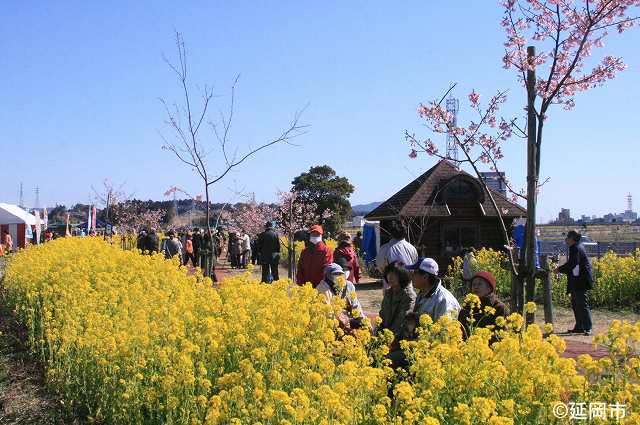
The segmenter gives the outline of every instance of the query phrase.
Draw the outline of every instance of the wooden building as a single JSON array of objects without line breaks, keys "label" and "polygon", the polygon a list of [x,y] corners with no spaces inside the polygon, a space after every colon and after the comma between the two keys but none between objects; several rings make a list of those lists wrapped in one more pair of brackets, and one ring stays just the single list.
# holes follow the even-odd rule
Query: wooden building
[{"label": "wooden building", "polygon": [[[404,225],[408,235],[406,239],[415,246],[421,255],[434,258],[445,271],[453,256],[459,256],[463,248],[473,247],[477,248],[484,247],[502,250],[505,244],[497,213],[487,193],[478,179],[467,173],[458,169],[447,160],[441,160],[433,167],[385,201],[365,217],[368,220],[380,221],[382,243],[385,243],[386,229],[393,220],[398,220]],[[496,191],[489,189],[497,205],[500,209],[508,232],[515,218],[526,217],[526,209],[510,201],[503,195]]]}]

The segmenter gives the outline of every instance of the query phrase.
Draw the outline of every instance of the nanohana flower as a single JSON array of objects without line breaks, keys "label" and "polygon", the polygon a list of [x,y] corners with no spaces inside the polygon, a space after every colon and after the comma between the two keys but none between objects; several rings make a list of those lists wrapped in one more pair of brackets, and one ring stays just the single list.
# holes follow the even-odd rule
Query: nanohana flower
[{"label": "nanohana flower", "polygon": [[[264,287],[250,275],[227,277],[214,290],[209,279],[189,274],[160,257],[127,252],[94,238],[67,238],[17,252],[7,267],[3,284],[9,296],[10,308],[30,333],[27,338],[45,367],[46,382],[59,393],[63,403],[84,400],[95,416],[91,419],[105,423],[165,423],[169,414],[176,425],[242,423],[282,424],[441,423],[502,425],[515,423],[555,423],[550,408],[560,400],[618,400],[626,404],[630,413],[640,410],[640,360],[627,354],[640,342],[640,323],[613,322],[609,331],[600,335],[593,341],[610,351],[603,359],[580,356],[577,361],[560,356],[567,344],[557,335],[546,335],[535,325],[524,328],[524,318],[517,313],[497,318],[495,329],[480,329],[464,341],[458,321],[444,317],[434,323],[428,314],[421,315],[419,338],[400,342],[408,362],[407,371],[395,371],[386,357],[393,345],[394,334],[387,329],[374,336],[367,330],[343,330],[312,287],[299,287],[284,280]],[[476,296],[467,297],[470,304],[481,306]],[[479,258],[499,258],[490,253],[478,253]],[[527,303],[526,311],[535,311],[535,304]],[[545,334],[551,334],[552,326],[545,325]]]},{"label": "nanohana flower", "polygon": [[535,313],[536,311],[536,306],[535,302],[527,302],[524,306],[524,312],[529,313]]}]

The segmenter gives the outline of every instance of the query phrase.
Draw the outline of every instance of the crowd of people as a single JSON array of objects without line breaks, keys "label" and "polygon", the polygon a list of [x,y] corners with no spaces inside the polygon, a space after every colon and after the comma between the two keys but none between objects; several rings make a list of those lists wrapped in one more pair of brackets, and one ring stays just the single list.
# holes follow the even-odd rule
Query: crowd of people
[{"label": "crowd of people", "polygon": [[[376,331],[387,329],[394,334],[394,342],[390,349],[389,357],[394,365],[400,367],[406,365],[406,360],[398,342],[417,338],[416,331],[423,315],[428,315],[434,323],[444,316],[459,320],[464,339],[468,338],[474,328],[495,328],[498,318],[509,316],[509,308],[500,300],[496,291],[496,279],[489,271],[479,270],[474,248],[464,251],[463,278],[471,294],[477,296],[477,302],[461,306],[456,298],[443,284],[439,276],[439,265],[433,258],[419,257],[416,248],[408,242],[402,226],[397,222],[388,229],[391,239],[381,247],[376,259],[376,263],[383,276],[384,290],[379,316],[381,320]],[[342,327],[347,331],[363,326],[364,312],[358,299],[355,283],[359,283],[360,277],[357,252],[349,235],[341,234],[337,236],[338,246],[334,252],[323,242],[323,228],[315,224],[309,230],[309,238],[297,264],[296,284],[310,283],[330,303],[333,297],[343,298],[345,307],[338,317]],[[568,286],[576,321],[575,327],[567,332],[591,334],[591,317],[586,293],[592,286],[591,268],[578,233],[573,231],[567,234],[566,242],[569,247],[569,258],[566,264],[557,268],[555,272],[568,274]]]},{"label": "crowd of people", "polygon": [[[421,316],[428,315],[434,322],[444,315],[459,320],[465,337],[470,335],[471,327],[485,327],[494,325],[497,317],[508,315],[508,307],[498,299],[495,291],[496,281],[492,274],[486,271],[478,271],[470,278],[471,292],[479,298],[481,304],[474,309],[470,306],[461,307],[454,295],[444,287],[439,276],[439,266],[433,258],[418,257],[417,251],[405,238],[403,228],[399,225],[393,225],[390,230],[391,240],[382,246],[377,258],[377,266],[382,269],[384,291],[379,316],[381,320],[376,331],[387,329],[394,334],[394,342],[390,348],[389,357],[394,365],[399,367],[407,365],[399,341],[415,339]],[[334,296],[344,300],[344,308],[337,318],[346,332],[363,326],[365,314],[359,301],[355,284],[360,280],[358,256],[350,236],[346,234],[337,235],[338,245],[334,252],[323,242],[323,228],[315,224],[309,230],[308,243],[299,258],[295,283],[302,285],[309,282],[330,303]],[[485,306],[490,306],[494,314],[486,315]]]},{"label": "crowd of people", "polygon": [[[10,254],[15,251],[13,238],[9,232],[3,231],[0,237],[0,257],[6,255]],[[40,239],[38,242],[38,233],[34,231],[31,238],[27,238],[26,243],[29,244],[34,244],[49,242],[57,237],[51,228],[47,228],[39,235]]]},{"label": "crowd of people", "polygon": [[211,235],[204,229],[196,228],[192,230],[177,232],[172,230],[166,233],[165,237],[162,240],[155,229],[144,229],[137,235],[136,248],[146,254],[151,254],[162,253],[167,260],[178,256],[181,265],[187,265],[204,268],[205,262],[207,257],[214,249],[216,257],[220,255],[224,236],[221,231],[215,231]]}]

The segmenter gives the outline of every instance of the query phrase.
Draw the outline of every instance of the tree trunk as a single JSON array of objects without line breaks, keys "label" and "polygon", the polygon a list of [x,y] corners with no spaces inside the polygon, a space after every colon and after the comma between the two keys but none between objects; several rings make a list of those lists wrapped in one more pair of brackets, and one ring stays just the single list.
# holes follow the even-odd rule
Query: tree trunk
[{"label": "tree trunk", "polygon": [[211,229],[210,218],[210,198],[208,186],[205,181],[206,212],[206,217],[207,235],[209,239],[209,244],[208,249],[205,249],[205,255],[206,257],[204,274],[209,277],[213,274],[211,273],[215,258],[215,250],[213,241],[213,237]]},{"label": "tree trunk", "polygon": [[551,273],[552,273],[548,256],[544,255],[545,256],[541,256],[541,265],[545,272],[543,279],[544,312],[545,322],[553,325],[554,320],[553,316],[552,293],[552,288]]},{"label": "tree trunk", "polygon": [[295,241],[294,237],[296,232],[293,232],[293,221],[294,223],[293,214],[293,197],[290,202],[289,221],[288,249],[289,253],[288,258],[289,263],[288,272],[288,278],[293,281],[295,280],[295,265],[296,267],[295,258]]},{"label": "tree trunk", "polygon": [[292,280],[295,278],[294,271],[295,244],[293,241],[293,237],[290,233],[287,247],[288,253],[288,278]]},{"label": "tree trunk", "polygon": [[[536,76],[534,68],[527,71],[528,123],[527,128],[528,132],[527,143],[527,221],[525,231],[525,243],[524,250],[525,252],[524,277],[526,281],[526,302],[534,301],[535,289],[536,259],[536,240],[535,236],[536,224],[536,205],[538,178],[537,172],[538,168],[537,137],[537,118],[535,110],[535,103],[536,93],[535,88]],[[532,63],[535,56],[535,47],[529,46],[527,49],[529,63]],[[534,320],[534,314],[527,314],[527,323],[532,323]]]}]

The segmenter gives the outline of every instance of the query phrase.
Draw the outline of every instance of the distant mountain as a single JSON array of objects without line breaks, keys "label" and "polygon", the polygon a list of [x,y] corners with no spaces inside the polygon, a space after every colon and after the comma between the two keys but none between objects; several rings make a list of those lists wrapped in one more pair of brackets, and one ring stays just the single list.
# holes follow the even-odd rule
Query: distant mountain
[{"label": "distant mountain", "polygon": [[383,203],[381,202],[373,202],[368,204],[352,205],[352,210],[354,215],[364,215],[372,211],[380,205]]}]

